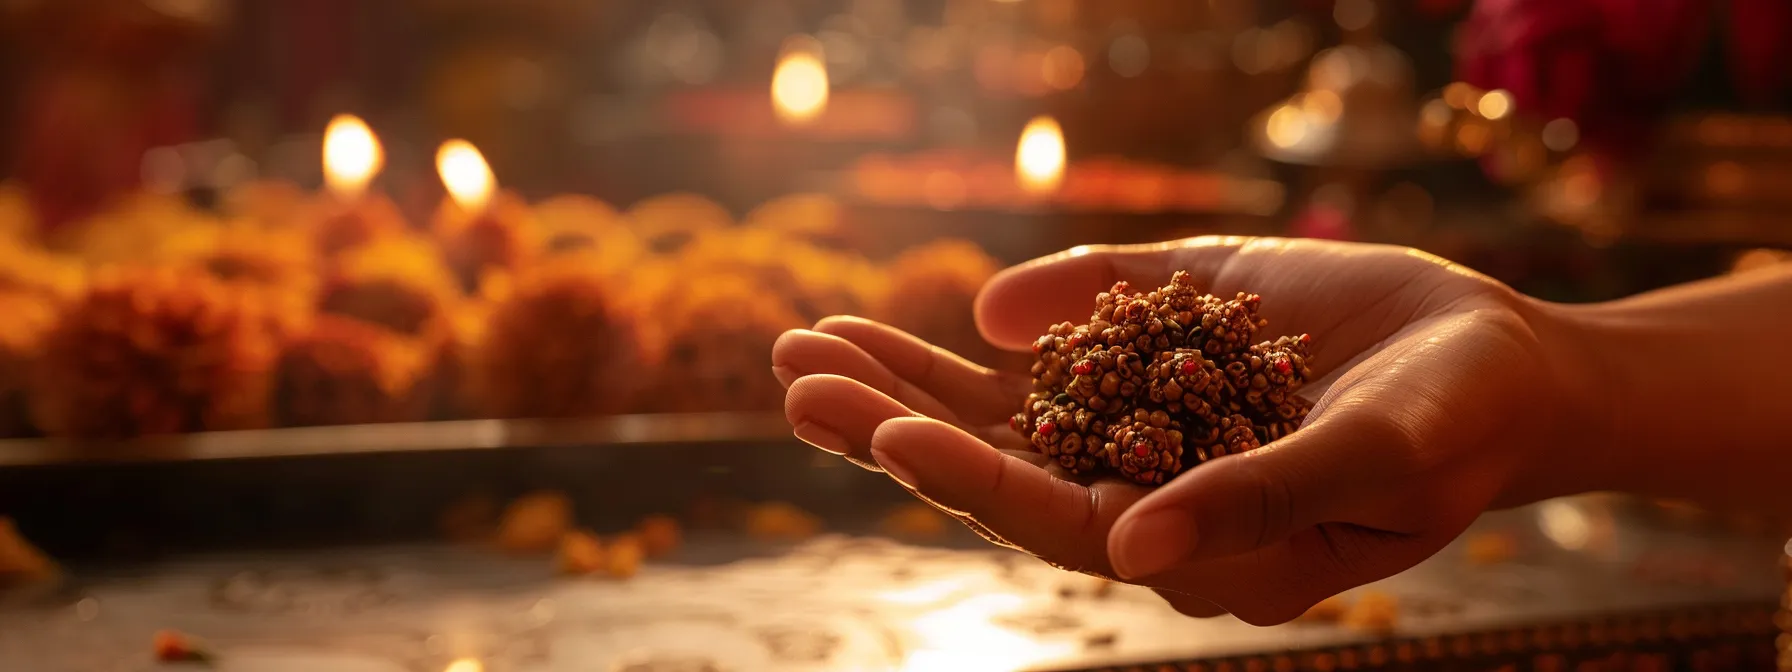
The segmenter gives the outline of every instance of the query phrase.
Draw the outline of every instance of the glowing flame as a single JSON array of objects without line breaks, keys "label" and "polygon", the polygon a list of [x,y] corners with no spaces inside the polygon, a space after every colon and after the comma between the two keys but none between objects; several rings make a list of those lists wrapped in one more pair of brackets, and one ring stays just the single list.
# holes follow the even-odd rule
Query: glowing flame
[{"label": "glowing flame", "polygon": [[1028,123],[1021,134],[1016,153],[1016,173],[1021,186],[1030,192],[1037,194],[1055,191],[1062,182],[1067,162],[1065,143],[1062,131],[1058,123],[1050,117],[1042,116],[1034,119]]},{"label": "glowing flame", "polygon": [[771,89],[774,108],[780,118],[789,124],[804,124],[818,117],[826,108],[829,98],[829,81],[819,45],[811,40],[800,40],[787,47],[774,72]]},{"label": "glowing flame", "polygon": [[383,168],[384,158],[382,146],[364,121],[352,115],[338,115],[329,122],[325,132],[323,144],[323,160],[325,180],[329,189],[343,199],[354,199],[364,193],[369,183]]},{"label": "glowing flame", "polygon": [[476,212],[484,208],[491,198],[495,189],[495,176],[479,151],[467,141],[457,139],[444,142],[438,150],[436,161],[439,176],[450,195],[465,211]]},{"label": "glowing flame", "polygon": [[444,672],[483,672],[483,666],[478,660],[469,658],[463,658],[451,662]]}]

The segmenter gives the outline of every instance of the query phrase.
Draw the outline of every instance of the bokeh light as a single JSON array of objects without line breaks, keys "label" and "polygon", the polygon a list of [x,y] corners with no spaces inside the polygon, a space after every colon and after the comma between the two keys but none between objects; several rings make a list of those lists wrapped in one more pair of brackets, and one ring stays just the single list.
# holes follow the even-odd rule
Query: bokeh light
[{"label": "bokeh light", "polygon": [[780,119],[792,124],[805,124],[820,116],[828,104],[830,84],[827,71],[822,59],[820,44],[808,39],[798,38],[791,41],[780,59],[773,76],[771,90],[774,107]]}]

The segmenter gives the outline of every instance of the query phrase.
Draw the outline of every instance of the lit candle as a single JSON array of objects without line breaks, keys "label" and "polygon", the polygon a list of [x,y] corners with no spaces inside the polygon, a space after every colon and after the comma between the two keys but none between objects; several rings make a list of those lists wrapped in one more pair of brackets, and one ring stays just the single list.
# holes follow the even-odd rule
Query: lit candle
[{"label": "lit candle", "polygon": [[481,153],[467,141],[455,139],[444,142],[438,150],[436,161],[438,172],[449,195],[467,213],[482,212],[490,202],[495,190],[495,176]]},{"label": "lit candle", "polygon": [[343,114],[335,116],[326,128],[323,144],[323,160],[325,181],[329,189],[342,201],[352,201],[361,197],[372,180],[383,168],[384,159],[383,148],[367,124],[356,116]]},{"label": "lit candle", "polygon": [[380,237],[401,232],[407,227],[402,214],[390,199],[368,192],[369,185],[384,167],[384,153],[380,142],[366,123],[357,117],[345,114],[334,117],[326,128],[322,148],[324,182],[330,197],[324,198],[313,232],[314,242],[320,252],[329,255],[360,246]]},{"label": "lit candle", "polygon": [[1024,190],[1035,195],[1046,195],[1056,192],[1062,183],[1066,167],[1066,148],[1061,128],[1055,120],[1046,115],[1035,118],[1027,124],[1022,133],[1016,151],[1015,167],[1017,180]]},{"label": "lit candle", "polygon": [[781,120],[790,125],[808,124],[821,115],[828,103],[830,85],[819,43],[807,38],[795,38],[788,42],[774,72],[771,88],[774,109]]},{"label": "lit candle", "polygon": [[499,191],[494,173],[478,149],[465,140],[456,139],[443,142],[436,155],[436,168],[448,196],[435,218],[432,228],[450,265],[459,277],[464,291],[479,293],[502,286],[509,276],[534,257],[540,245],[539,232],[533,224],[531,211],[519,198]]}]

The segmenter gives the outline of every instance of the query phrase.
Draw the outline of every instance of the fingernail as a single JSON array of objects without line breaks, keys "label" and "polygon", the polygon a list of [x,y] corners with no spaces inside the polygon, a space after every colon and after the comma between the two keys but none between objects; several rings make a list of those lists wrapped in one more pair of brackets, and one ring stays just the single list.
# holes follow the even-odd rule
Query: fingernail
[{"label": "fingernail", "polygon": [[849,451],[850,446],[846,439],[837,433],[830,429],[812,422],[803,422],[794,426],[793,433],[799,439],[821,450],[836,455],[846,455]]},{"label": "fingernail", "polygon": [[1153,575],[1168,570],[1184,561],[1193,552],[1197,538],[1194,519],[1186,512],[1176,509],[1165,509],[1148,513],[1122,522],[1113,532],[1113,541],[1110,545],[1110,561],[1120,578],[1131,579]]},{"label": "fingernail", "polygon": [[890,476],[906,487],[912,490],[916,488],[917,481],[912,470],[898,454],[879,449],[874,446],[870,452],[877,461],[879,466]]},{"label": "fingernail", "polygon": [[784,388],[788,389],[801,375],[792,368],[784,366],[773,366],[772,371],[774,375]]}]

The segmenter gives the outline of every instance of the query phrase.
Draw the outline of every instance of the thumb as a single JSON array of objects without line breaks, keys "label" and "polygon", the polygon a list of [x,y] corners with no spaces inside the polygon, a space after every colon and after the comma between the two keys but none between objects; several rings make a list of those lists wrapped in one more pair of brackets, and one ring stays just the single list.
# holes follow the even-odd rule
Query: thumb
[{"label": "thumb", "polygon": [[1467,314],[1437,323],[1371,357],[1335,382],[1302,428],[1266,446],[1199,465],[1139,501],[1118,519],[1107,541],[1110,559],[1121,576],[1146,576],[1188,561],[1233,556],[1285,540],[1296,532],[1324,523],[1346,523],[1399,536],[1449,528],[1458,531],[1486,508],[1521,456],[1511,451],[1480,451],[1497,432],[1509,431],[1512,414],[1505,411],[1524,389],[1500,343],[1475,331]]},{"label": "thumb", "polygon": [[1130,579],[1156,574],[1187,562],[1233,556],[1282,541],[1302,529],[1328,522],[1348,522],[1375,508],[1394,491],[1388,479],[1407,470],[1407,456],[1413,455],[1411,436],[1386,416],[1342,412],[1315,418],[1308,426],[1263,448],[1201,464],[1141,500],[1118,519],[1108,539],[1109,558],[1119,576]]}]

